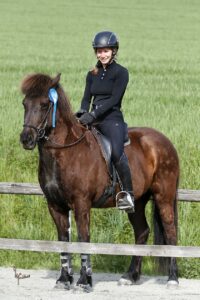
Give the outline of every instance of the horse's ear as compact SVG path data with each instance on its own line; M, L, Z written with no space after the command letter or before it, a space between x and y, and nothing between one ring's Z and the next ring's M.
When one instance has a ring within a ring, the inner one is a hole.
M58 84L60 80L61 74L62 73L58 73L56 77L52 79L51 88L55 88Z

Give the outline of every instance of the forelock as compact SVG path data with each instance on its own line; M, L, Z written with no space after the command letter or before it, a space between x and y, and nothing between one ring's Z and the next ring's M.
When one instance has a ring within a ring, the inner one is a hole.
M21 90L24 95L29 96L39 96L46 95L51 85L52 80L50 76L43 74L30 74L24 78L21 84Z

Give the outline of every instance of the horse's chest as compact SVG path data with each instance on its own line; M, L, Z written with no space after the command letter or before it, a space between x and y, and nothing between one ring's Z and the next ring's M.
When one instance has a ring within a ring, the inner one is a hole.
M57 205L63 207L65 202L65 190L62 183L60 167L56 160L57 159L53 159L50 157L46 157L44 160L40 161L39 181L43 191L48 201Z

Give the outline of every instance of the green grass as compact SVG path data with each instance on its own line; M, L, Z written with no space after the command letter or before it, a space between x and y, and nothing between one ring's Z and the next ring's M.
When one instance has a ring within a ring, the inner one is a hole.
M200 132L199 127L200 105L199 73L200 65L200 45L199 41L200 31L199 23L200 5L199 1L169 0L157 1L142 0L104 1L98 2L91 0L56 1L50 0L17 0L0 1L1 30L0 35L0 117L0 154L0 181L27 182L37 182L37 165L38 157L37 150L30 152L22 150L19 140L19 136L23 122L22 96L19 88L21 80L26 74L34 72L43 72L53 75L62 72L62 85L69 96L74 110L78 110L83 92L86 73L96 62L91 46L92 38L96 32L105 29L111 29L118 34L120 40L119 63L129 68L130 80L123 104L123 109L128 126L149 126L159 129L171 139L179 153L181 168L180 188L200 189L200 143ZM40 197L28 197L0 195L0 237L56 240L56 231L48 212L44 199ZM125 215L113 210L94 210L92 214L91 241L96 242L130 243L134 241L132 231ZM179 245L200 245L199 225L200 204L179 203ZM0 265L15 265L21 267L34 267L59 268L59 255L1 250ZM95 255L93 259L94 270L100 270L122 272L128 264L129 258ZM199 259L179 259L180 275L190 277L200 277ZM142 272L149 274L153 272L153 259L145 258ZM77 239L75 226L73 220L73 241ZM79 267L79 256L75 255L75 267ZM148 220L151 226L150 204L148 208ZM151 234L149 243L153 243Z

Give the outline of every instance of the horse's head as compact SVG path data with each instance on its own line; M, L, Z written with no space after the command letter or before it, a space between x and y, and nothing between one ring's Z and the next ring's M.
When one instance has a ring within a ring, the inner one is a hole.
M53 88L57 89L60 78L60 74L53 78L47 75L41 74L34 74L26 77L23 81L21 87L22 92L25 96L23 100L24 112L24 126L23 130L20 135L20 140L23 145L24 149L30 150L34 149L38 141L43 137L46 132L52 128L52 112L54 104L49 97L49 91Z

